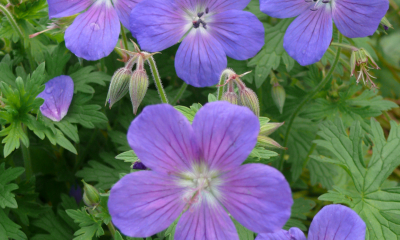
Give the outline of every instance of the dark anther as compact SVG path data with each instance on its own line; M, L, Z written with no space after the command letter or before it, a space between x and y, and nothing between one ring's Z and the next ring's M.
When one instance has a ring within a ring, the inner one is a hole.
M200 18L204 15L204 12L201 12L196 15Z
M209 8L206 8L205 11L206 14L210 13L209 12Z
M193 23L193 27L197 29L200 25L201 21L194 21Z

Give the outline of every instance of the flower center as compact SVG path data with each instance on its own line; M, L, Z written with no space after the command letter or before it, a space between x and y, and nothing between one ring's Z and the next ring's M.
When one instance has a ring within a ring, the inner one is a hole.
M319 2L320 3L321 2L325 4L330 2L332 0L305 0L305 2L311 2L309 3L313 2L315 3L314 5L310 10L314 11L318 10L317 6Z
M205 199L215 199L216 195L218 195L218 187L220 184L219 173L216 171L209 170L205 164L195 164L192 171L188 172L185 172L180 175L180 179L179 183L186 188L186 190L183 196L183 200L187 203L185 210L189 209L193 205L199 203Z
M205 21L206 16L209 12L209 8L206 8L204 12L198 12L197 15L192 22L195 29L199 28L201 26L205 29L207 29L207 23Z

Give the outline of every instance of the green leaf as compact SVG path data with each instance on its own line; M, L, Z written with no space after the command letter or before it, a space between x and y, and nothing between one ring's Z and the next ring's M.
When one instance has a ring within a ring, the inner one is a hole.
M238 233L239 237L240 240L254 240L254 233L243 226L237 221L236 220L232 218L232 220L235 226Z
M64 71L63 71L67 63L71 57L71 55L63 43L60 43L52 52L52 53L48 52L45 54L46 66L47 72L49 76L49 78L53 78L58 76L63 75Z
M279 22L276 26L266 28L265 35L265 44L261 51L252 59L248 63L248 67L255 67L255 79L256 87L259 88L269 75L272 69L275 70L278 68L282 60L285 65L288 72L293 68L295 62L286 52L283 47L283 38L287 28L292 21L292 19L284 19Z
M75 236L74 240L92 240L93 236L94 236L98 237L104 235L104 231L101 225L102 225L102 221L100 221L96 219L91 215L86 212L85 208L80 209L82 210L71 210L73 209L66 210L67 214L73 219L74 219L74 222L78 223L81 228L73 234Z
M265 164L266 164L273 161L273 159L270 160L271 157L275 157L279 155L276 152L266 149L263 147L258 146L253 149L246 161L255 162L263 161L261 162Z
M297 198L299 199L295 199L293 205L292 204L291 216L290 218L283 228L287 230L291 228L292 227L296 227L302 230L302 231L306 231L307 229L302 220L306 220L307 219L306 214L310 212L310 210L314 208L315 206L315 202L311 200L307 200L303 198Z
M90 85L88 84L95 83L99 85L104 86L105 86L107 81L108 83L111 79L111 76L108 75L103 72L101 72L95 71L94 73L95 67L93 66L87 66L73 73L70 73L69 76L73 79L74 83L74 93L80 92L92 94L95 92L94 88Z
M54 212L50 209L48 209L48 211L37 219L38 220L33 221L33 225L46 231L49 234L36 234L33 238L32 236L32 240L55 240L53 239L62 240L71 240L73 236L72 237L72 232L70 227L61 220L61 218L54 214Z
M90 167L85 167L81 170L76 173L76 176L83 178L87 182L98 182L94 186L97 188L106 189L110 189L112 185L116 183L120 178L120 173L129 173L131 164L124 162L116 160L113 154L102 152L100 156L104 163L97 161L92 160L88 162Z
M115 158L119 160L123 160L125 162L133 163L137 161L138 161L138 157L136 155L133 150L129 150L129 151L124 152L116 156Z
M23 232L19 229L22 227L16 224L11 220L8 217L5 213L3 209L0 208L0 239L8 239L23 240L27 239L27 237L24 232Z
M11 152L20 147L20 141L27 147L29 147L29 141L28 137L24 131L20 122L13 122L6 128L1 131L0 132L0 136L6 136L2 141L2 143L5 143L4 149L3 151L4 157L7 157Z
M69 109L68 114L62 119L71 123L77 123L81 124L84 128L93 128L101 124L106 124L108 120L104 113L101 112L101 106L97 105L89 105L85 104L92 98L92 95L78 94L74 96ZM76 90L76 85L75 88Z
M362 148L363 144L364 131L361 126L360 122L354 122L350 129L350 134L348 135L341 121L332 122L328 121L323 123L319 134L322 140L314 140L318 145L328 150L332 153L332 157L320 156L312 158L321 161L326 161L335 163L344 169L351 178L352 184L344 188L337 186L326 194L320 196L320 200L332 201L335 203L340 203L347 204L361 216L367 225L367 240L372 239L399 239L400 233L400 187L385 189L382 187L388 177L400 163L400 126L393 121L391 123L391 130L388 138L386 140L380 124L371 118L371 135L369 136L374 144L371 158L367 161L364 156Z
M17 203L15 199L15 195L11 192L14 190L18 189L18 185L13 183L8 183L14 180L22 174L25 170L24 168L20 167L11 168L5 169L5 163L0 164L0 207L3 208L7 207L12 208L16 208L18 207Z

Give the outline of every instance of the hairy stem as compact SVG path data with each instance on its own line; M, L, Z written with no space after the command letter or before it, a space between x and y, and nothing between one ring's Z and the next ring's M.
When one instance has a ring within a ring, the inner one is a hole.
M171 104L174 105L177 103L182 96L185 91L187 87L188 86L186 82L184 82L179 90L179 91L173 100Z
M219 81L218 88L217 100L220 101L221 101L223 94L224 86L223 86L225 78L226 77L225 74L222 74Z
M113 239L115 239L115 233L116 231L114 226L111 221L108 225L107 223L107 226L111 234Z
M286 148L288 143L289 136L295 119L301 111L303 107L321 91L329 81L340 59L341 47L339 46L336 52L336 56L332 65L329 71L323 80L319 83L317 87L313 90L304 98L291 116L288 125L285 136L284 141L283 147ZM286 150L284 149L281 155L280 161L279 164L279 170L283 170L284 161L284 157ZM343 38L342 34L339 33L339 43L342 43Z
M358 48L351 45L341 43L333 42L332 41L331 46L341 47L342 48L348 49L352 51L356 51L360 50Z
M154 80L156 84L157 89L161 99L162 103L168 103L168 100L164 89L162 85L161 78L160 80L159 74L157 69L156 64L153 57L151 57L148 59L151 70Z
M12 15L4 5L0 4L0 11L2 11L10 23L12 27L17 33L20 39L22 45L26 51L31 68L32 72L34 70L35 64L31 54L29 50L28 51L28 46L25 45L25 39L24 35L22 31L15 20Z
M125 49L128 50L128 45L127 38L125 32L124 27L121 22L121 33L123 40Z

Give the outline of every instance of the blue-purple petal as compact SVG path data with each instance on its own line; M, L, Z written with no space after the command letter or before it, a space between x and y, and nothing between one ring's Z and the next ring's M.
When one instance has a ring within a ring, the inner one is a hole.
M167 228L181 213L185 206L182 198L183 194L183 189L176 184L176 180L173 176L149 171L138 171L125 176L114 185L111 189L108 204L108 208L114 224L124 234L131 237L149 237Z
M265 32L262 24L253 13L237 10L230 10L214 15L212 20L208 25L212 34L221 44L227 56L239 60L245 60L255 56L261 49L265 42L264 41Z
M113 0L114 6L120 21L123 25L125 27L128 29L129 29L129 17L132 10L136 5L138 3L142 1L143 0Z
M45 84L45 90L36 97L40 98L44 98L44 102L40 108L41 113L48 118L54 121L60 121L67 113L73 96L74 90L74 83L72 79L68 76L63 75L52 79Z
M282 229L272 233L259 233L255 240L306 240L306 238L303 232L298 228L294 227L295 228L292 228L288 231Z
M203 152L203 156L204 160L211 169L221 171L227 171L238 168L245 160L253 149L256 144L258 134L260 130L258 119L251 110L246 107L237 106L224 101L220 101L207 104L198 111L193 121L193 128L199 145Z
M199 152L192 127L186 117L171 106L167 104L160 104L145 107L140 115L134 119L129 128L127 136L129 144L143 164L154 171L169 174L180 173L184 171L190 170L193 162L199 160Z
M182 215L176 227L174 238L176 240L209 240L213 239L224 240L239 240L238 234L236 230L235 226L227 213L217 200L211 195L206 196L202 194L202 200L194 204L186 211Z
M219 188L220 195L219 199L224 206L232 216L234 218L245 227L254 232L261 233L272 233L278 231L282 228L289 218L291 213L291 207L293 203L290 186L283 174L274 168L263 164L245 164L236 169L222 175L221 177L223 184Z
M243 9L249 4L250 0L175 0L176 4L180 6L182 8L189 11L194 11L199 9L203 9L203 10L207 9L211 13L217 13L230 10L241 10Z
M332 26L333 26L330 6L327 4L322 4L316 11L308 10L304 12L292 22L288 28L284 37L283 45L288 54L303 66L312 64L319 61L323 56L330 44L332 37Z
M93 0L47 0L49 9L49 18L58 18L70 16L78 13L83 11L89 7L93 2Z
M214 85L218 83L220 74L227 66L227 60L226 55L222 46L217 39L207 32L200 28L191 30L191 31L182 42L177 52L175 60L175 67L177 75L188 84L197 87L206 87Z
M336 0L332 2L332 15L335 23L339 31L345 36L351 38L360 38L369 36L374 34L379 26L381 20L385 15L389 8L389 0L370 0L366 1L354 0Z
M68 27L65 33L65 42L68 49L77 56L89 60L98 60L109 55L113 50L119 40L120 26L119 19L115 10L110 1L97 1L86 12L78 16L74 21L72 25Z
M142 49L151 52L161 51L176 44L184 35L188 31L192 25L191 21L186 18L188 15L171 0L147 0L139 3L132 11L130 15L130 30L138 41Z
M336 204L325 206L316 216L315 216L311 224L309 231L308 239L311 240L355 240L364 240L366 231L366 225L363 220L359 217L357 213L348 207L342 205Z
M304 0L260 0L260 10L264 13L272 17L277 18L289 18L294 17L299 15L307 10L309 10L314 3L307 2Z

